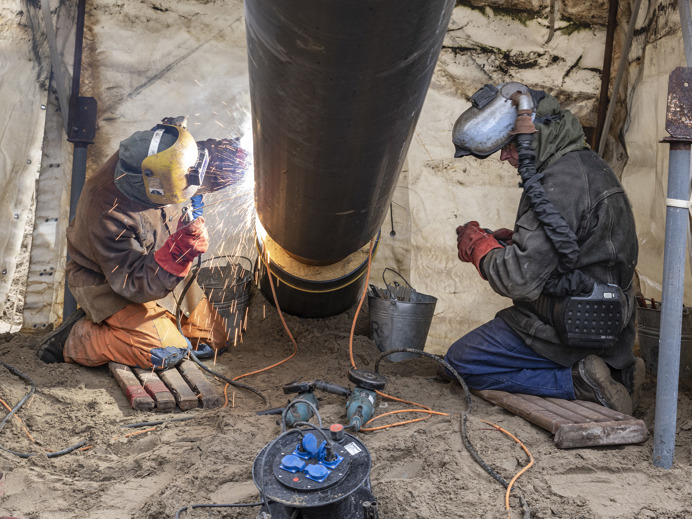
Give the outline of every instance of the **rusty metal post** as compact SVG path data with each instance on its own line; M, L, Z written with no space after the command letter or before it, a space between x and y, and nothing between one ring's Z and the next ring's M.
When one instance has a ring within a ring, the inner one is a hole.
M661 141L670 143L663 277L655 418L653 462L655 466L667 469L672 468L675 442L679 376L686 247L690 201L690 151L692 140L692 68L677 67L670 75L665 130L671 135Z

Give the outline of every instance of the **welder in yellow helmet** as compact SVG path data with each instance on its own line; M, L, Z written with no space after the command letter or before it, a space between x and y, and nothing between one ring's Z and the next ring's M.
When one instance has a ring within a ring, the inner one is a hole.
M190 347L202 358L224 348L228 339L224 323L196 283L192 283L180 302L182 334L178 331L175 316L179 297L185 286L194 260L208 249L208 233L202 216L183 215L178 204L191 198L203 184L210 157L206 148L198 145L185 126L184 118L166 119L151 130L137 132L121 142L119 149L99 170L87 179L78 203L76 214L67 231L69 260L65 271L69 287L80 308L46 339L39 351L39 358L45 362L71 362L93 367L113 361L132 366L163 369L176 365Z

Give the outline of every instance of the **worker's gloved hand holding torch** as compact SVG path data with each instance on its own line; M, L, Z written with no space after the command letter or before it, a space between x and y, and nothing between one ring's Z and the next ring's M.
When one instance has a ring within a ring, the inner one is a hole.
M458 256L462 262L472 262L482 277L483 277L480 267L480 263L484 256L494 249L502 248L502 246L493 235L482 229L477 221L471 221L466 224L458 227L457 232Z
M187 224L183 218L179 221L177 231L168 238L162 247L154 253L154 258L157 264L167 272L179 277L185 277L189 273L193 260L206 251L209 244L208 232L205 225L204 218L200 217Z

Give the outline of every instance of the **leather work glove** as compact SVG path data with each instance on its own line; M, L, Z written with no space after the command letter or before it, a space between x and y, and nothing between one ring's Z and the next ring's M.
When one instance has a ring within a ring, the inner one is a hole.
M513 237L514 231L507 228L501 228L491 232L492 236L503 246L509 246L513 244Z
M214 192L234 184L242 179L248 166L247 162L248 152L240 146L238 137L233 139L208 139L205 141L198 141L197 145L199 149L206 149L209 154L209 162L202 185L196 193L203 194Z
M458 256L462 262L471 262L477 269L482 278L485 279L480 268L480 263L484 256L493 249L502 248L502 246L493 235L482 229L477 221L471 221L466 224L458 227L457 232Z
M208 249L209 241L208 234L203 217L195 219L192 223L185 225L183 218L178 223L178 229L166 241L163 246L154 253L154 258L157 264L167 272L176 276L184 278L189 273L193 260Z

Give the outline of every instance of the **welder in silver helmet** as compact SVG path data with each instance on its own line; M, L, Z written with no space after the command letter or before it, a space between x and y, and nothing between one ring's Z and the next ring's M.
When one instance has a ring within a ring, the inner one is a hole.
M482 160L500 150L500 157L519 170L523 191L513 229L486 230L475 220L457 228L459 260L473 264L495 292L512 300L513 305L499 312L493 320L466 334L449 348L445 358L474 390L490 389L568 399L589 400L631 415L644 377L644 363L633 355L635 324L632 281L639 251L634 221L628 198L612 170L586 143L582 128L576 116L561 108L554 97L516 82L484 86L471 97L471 106L457 120L452 133L457 157L472 155ZM576 312L589 308L585 315Z
M208 234L198 206L184 214L181 205L202 191L209 192L233 183L245 165L231 162L236 159L244 162L245 154L233 140L210 140L198 144L187 129L184 117L165 119L150 130L138 131L122 141L117 152L87 179L78 202L75 217L67 230L69 261L65 269L69 287L80 308L44 340L38 357L45 362L71 362L93 367L113 361L142 368L164 369L175 365L191 347L202 358L224 348L228 339L223 321L196 283L187 284L193 262L208 248ZM175 315L180 305L182 334L178 329ZM180 297L186 286L185 298Z

